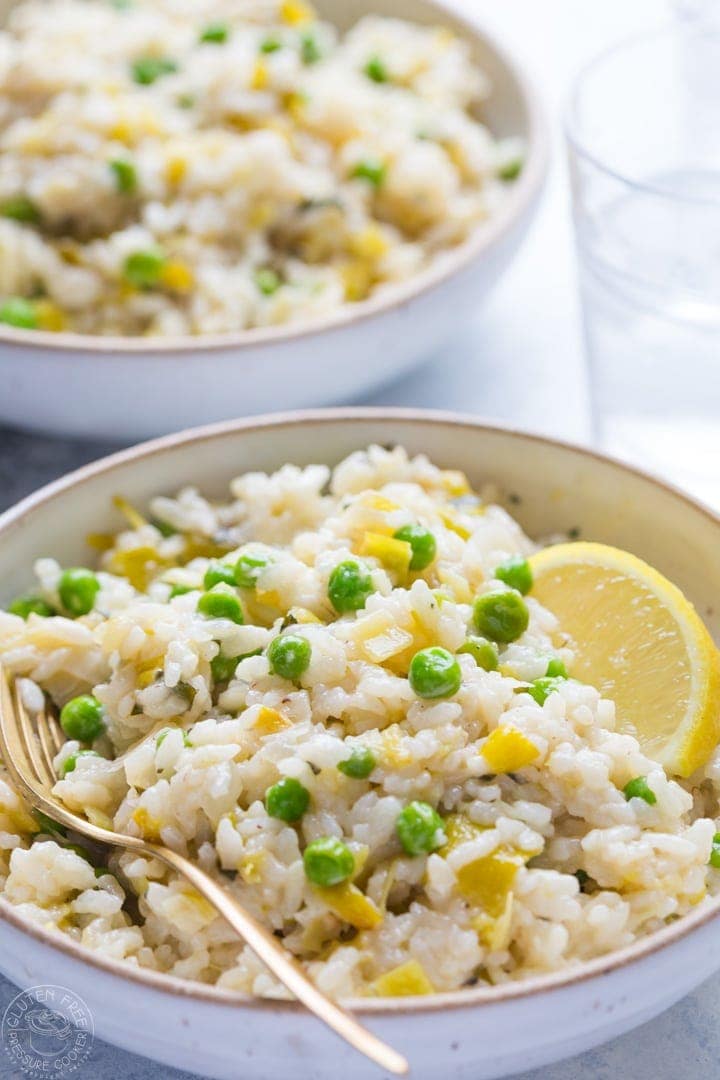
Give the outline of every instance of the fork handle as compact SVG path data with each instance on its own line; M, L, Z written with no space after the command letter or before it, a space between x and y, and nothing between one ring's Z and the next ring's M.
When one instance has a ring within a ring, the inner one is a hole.
M404 1076L409 1070L407 1061L357 1022L351 1015L317 989L301 967L275 937L253 918L231 894L199 867L170 848L135 837L126 836L90 823L55 800L43 780L44 766L38 772L35 758L28 752L28 737L35 746L35 736L29 726L26 713L20 701L16 712L6 671L0 661L0 752L13 782L30 804L60 823L102 843L154 856L179 873L217 910L267 967L298 1000L349 1044L391 1073ZM44 763L51 770L52 764L49 758Z
M396 1075L405 1075L410 1070L406 1059L357 1022L352 1015L317 989L300 965L267 929L263 926L225 889L204 871L185 857L162 845L146 843L147 850L182 875L221 915L287 989L318 1018L356 1049L385 1069Z

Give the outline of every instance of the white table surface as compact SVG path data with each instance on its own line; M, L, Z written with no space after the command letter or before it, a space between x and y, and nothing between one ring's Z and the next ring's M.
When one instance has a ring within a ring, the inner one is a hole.
M560 126L561 104L572 76L594 52L615 39L666 19L668 11L665 0L454 0L499 35L530 68L545 102L555 135L553 168L541 211L521 255L478 316L433 363L367 399L369 403L423 406L463 410L580 441L589 439L589 415L569 218L568 198ZM720 1076L720 980L718 976L657 1020L590 1053L552 1067L526 1074L521 1080L607 1080L631 1075L634 1080L693 1080ZM55 476L109 450L105 445L64 442L0 430L0 508ZM89 1064L74 1074L80 1080L180 1080L185 1075L96 1042ZM0 1014L17 991L0 977ZM17 1077L0 1048L0 1078Z

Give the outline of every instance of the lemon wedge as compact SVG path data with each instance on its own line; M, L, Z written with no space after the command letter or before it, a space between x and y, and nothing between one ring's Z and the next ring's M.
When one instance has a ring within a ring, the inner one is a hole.
M649 565L627 552L597 543L577 542L548 547L530 558L534 581L531 595L558 617L561 630L570 636L575 655L570 675L593 686L615 702L618 730L636 735L645 754L661 763L668 772L685 778L706 762L720 740L720 653L695 609L678 588Z

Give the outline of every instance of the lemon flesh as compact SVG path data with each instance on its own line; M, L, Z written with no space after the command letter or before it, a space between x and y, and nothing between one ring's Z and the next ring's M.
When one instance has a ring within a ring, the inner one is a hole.
M556 616L575 653L571 676L594 687L616 703L617 730L635 735L646 755L661 763L668 772L685 778L706 763L720 740L720 654L701 618L679 589L650 566L629 553L606 545L582 542L550 546L531 557L534 583L531 595Z

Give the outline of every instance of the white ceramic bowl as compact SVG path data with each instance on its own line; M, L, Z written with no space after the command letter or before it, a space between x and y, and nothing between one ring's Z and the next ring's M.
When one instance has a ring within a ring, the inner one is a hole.
M463 244L442 256L425 271L369 300L343 307L324 319L227 335L152 339L95 337L66 333L51 334L0 327L0 420L50 432L111 440L143 438L193 425L273 409L346 401L396 376L434 353L479 306L515 254L533 217L546 170L548 139L536 96L519 70L487 33L459 18L438 0L318 0L318 12L344 30L368 11L451 27L471 43L476 61L491 78L494 93L483 113L497 136L521 135L527 142L526 166L501 209ZM0 0L0 17L16 4L17 0Z
M505 497L513 495L511 510L531 536L579 527L583 536L632 550L677 582L695 604L715 634L720 637L720 517L648 476L599 455L548 439L484 425L469 418L416 411L332 410L231 423L172 436L107 458L45 488L0 518L0 601L30 585L33 559L51 553L69 565L90 558L82 538L88 533L122 526L109 496L119 492L141 506L153 495L191 482L219 496L230 478L246 469L272 469L283 463L336 462L348 453L371 442L401 442L412 452L424 452L443 466L464 469L475 484L492 479ZM369 1026L410 1058L413 1080L494 1079L581 1051L653 1017L720 968L719 901L622 950L572 970L492 989L477 989L413 999L352 1002ZM370 1080L378 1072L295 1004L261 1001L137 969L87 953L71 941L26 923L0 898L0 969L22 987L49 982L74 989L91 1005L97 1034L113 1043L162 1062L211 1077L251 1080L284 1080L292 1072L305 1080Z

